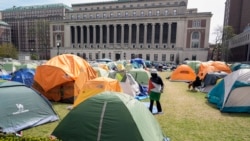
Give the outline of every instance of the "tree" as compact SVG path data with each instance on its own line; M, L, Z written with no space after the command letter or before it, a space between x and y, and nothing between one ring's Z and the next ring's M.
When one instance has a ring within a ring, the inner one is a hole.
M228 60L231 55L230 48L229 50L228 45L229 39L230 39L236 35L234 32L234 30L232 26L225 26L223 29L222 44L222 53L225 61L227 62L230 60Z
M229 51L228 46L227 44L228 40L232 38L234 36L235 36L233 28L231 26L227 26L223 27L222 26L218 26L213 33L214 34L216 35L215 42L215 46L212 51L212 54L210 59L213 60L223 60L227 62L228 60L228 58L230 54L230 49Z
M0 57L3 58L10 58L17 59L18 58L18 54L17 50L13 44L6 43L1 45L0 46Z

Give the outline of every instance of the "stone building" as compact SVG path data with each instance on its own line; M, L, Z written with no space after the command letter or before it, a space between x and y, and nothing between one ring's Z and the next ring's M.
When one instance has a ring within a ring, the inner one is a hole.
M20 54L25 54L29 53L37 55L38 59L50 59L50 38L49 21L55 21L64 19L66 11L71 10L71 8L63 4L50 4L48 5L39 5L14 7L6 9L2 11L2 20L9 24L11 28L11 32L12 42L17 48Z
M0 20L0 45L6 43L11 43L11 29L10 25L9 25L5 22Z
M224 26L232 26L236 35L236 36L227 41L222 41L224 42L225 50L226 50L225 55L225 61L230 62L245 62L249 63L250 59L250 18L249 14L250 10L249 8L250 4L250 0L226 0L225 5L225 7Z
M122 0L118 1L102 2L82 4L73 4L72 7L73 10L66 13L66 19L59 21L51 22L50 27L50 36L51 54L52 57L58 54L69 53L75 54L89 60L93 60L101 58L109 58L113 60L127 60L137 57L156 62L172 62L179 63L185 59L206 61L208 56L209 42L208 44L210 26L211 12L198 12L197 9L187 9L188 0Z

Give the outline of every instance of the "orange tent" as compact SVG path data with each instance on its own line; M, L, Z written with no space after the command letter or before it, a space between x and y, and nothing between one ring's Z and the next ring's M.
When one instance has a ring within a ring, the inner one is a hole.
M216 72L222 71L227 73L231 73L231 70L229 66L228 65L227 66L225 62L217 61L211 61L207 62L202 62L200 65L198 75L200 78L201 79L203 80L207 73Z
M193 69L189 66L185 64L181 64L183 65L179 65L172 73L170 77L170 81L183 81L185 82L194 81L196 77L196 75Z
M75 55L69 54L64 54L52 58L43 65L37 67L36 72L34 78L34 82L33 87L41 93L50 100L53 101L58 101L62 102L73 103L74 99L75 98L73 97L78 95L77 91L75 91L75 82L80 76L81 81L79 82L82 86L87 80L93 79L97 77L97 75L96 71L92 68L88 62L81 58Z
M93 96L101 92L106 91L122 92L122 89L118 80L106 77L100 77L93 79L86 82L80 90L80 92L75 101L74 102L74 107L78 105L78 104L92 96Z

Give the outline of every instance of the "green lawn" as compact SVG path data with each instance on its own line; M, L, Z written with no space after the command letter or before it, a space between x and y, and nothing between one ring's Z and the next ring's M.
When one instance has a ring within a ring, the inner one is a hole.
M167 72L161 72L160 74L164 81L165 87L164 92L162 95L161 101L164 114L155 115L161 126L164 133L173 141L250 141L250 114L244 113L222 113L212 105L207 102L206 97L205 99L206 94L198 92L192 92L187 89L187 83L183 82L171 82L165 78L170 74ZM60 121L47 124L26 130L25 130L23 134L24 136L43 137L48 137L50 134ZM70 106L69 104L53 103L55 109L59 115L61 119L68 113L67 107Z

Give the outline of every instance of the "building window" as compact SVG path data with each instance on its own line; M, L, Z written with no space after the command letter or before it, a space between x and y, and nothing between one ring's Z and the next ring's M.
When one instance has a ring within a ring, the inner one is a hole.
M158 54L154 54L154 61L158 61Z
M165 15L168 15L168 10L166 8L165 13Z
M192 39L199 39L199 32L193 32L192 37Z
M192 55L192 60L196 60L196 55Z
M166 54L162 54L162 61L166 61Z
M152 16L152 11L150 9L148 12L148 16Z
M77 15L77 19L79 20L80 19L80 15L78 13Z
M136 16L136 11L133 11L133 16Z
M96 15L96 18L100 18L100 16L98 12Z
M113 13L111 11L110 16L111 17L113 17Z
M126 10L125 15L127 18L128 16L128 12Z
M200 46L200 33L196 31L192 33L191 38L191 48L199 48Z
M177 10L175 8L173 11L173 15L177 15Z
M92 60L92 53L89 53L89 60Z
M158 17L160 14L160 10L157 10L156 13Z
M119 18L121 16L121 12L118 12L117 15Z
M192 24L192 27L201 27L201 21L199 20L194 20Z
M144 11L141 11L141 16L144 16Z
M150 54L146 54L146 60L150 60Z
M84 14L83 17L85 20L87 18L86 14Z
M91 18L92 20L93 16L91 13L89 17L90 18Z
M106 18L107 17L106 13L103 13L103 17Z
M174 60L174 54L170 54L170 61L173 62Z
M71 19L74 19L74 15L71 15Z

